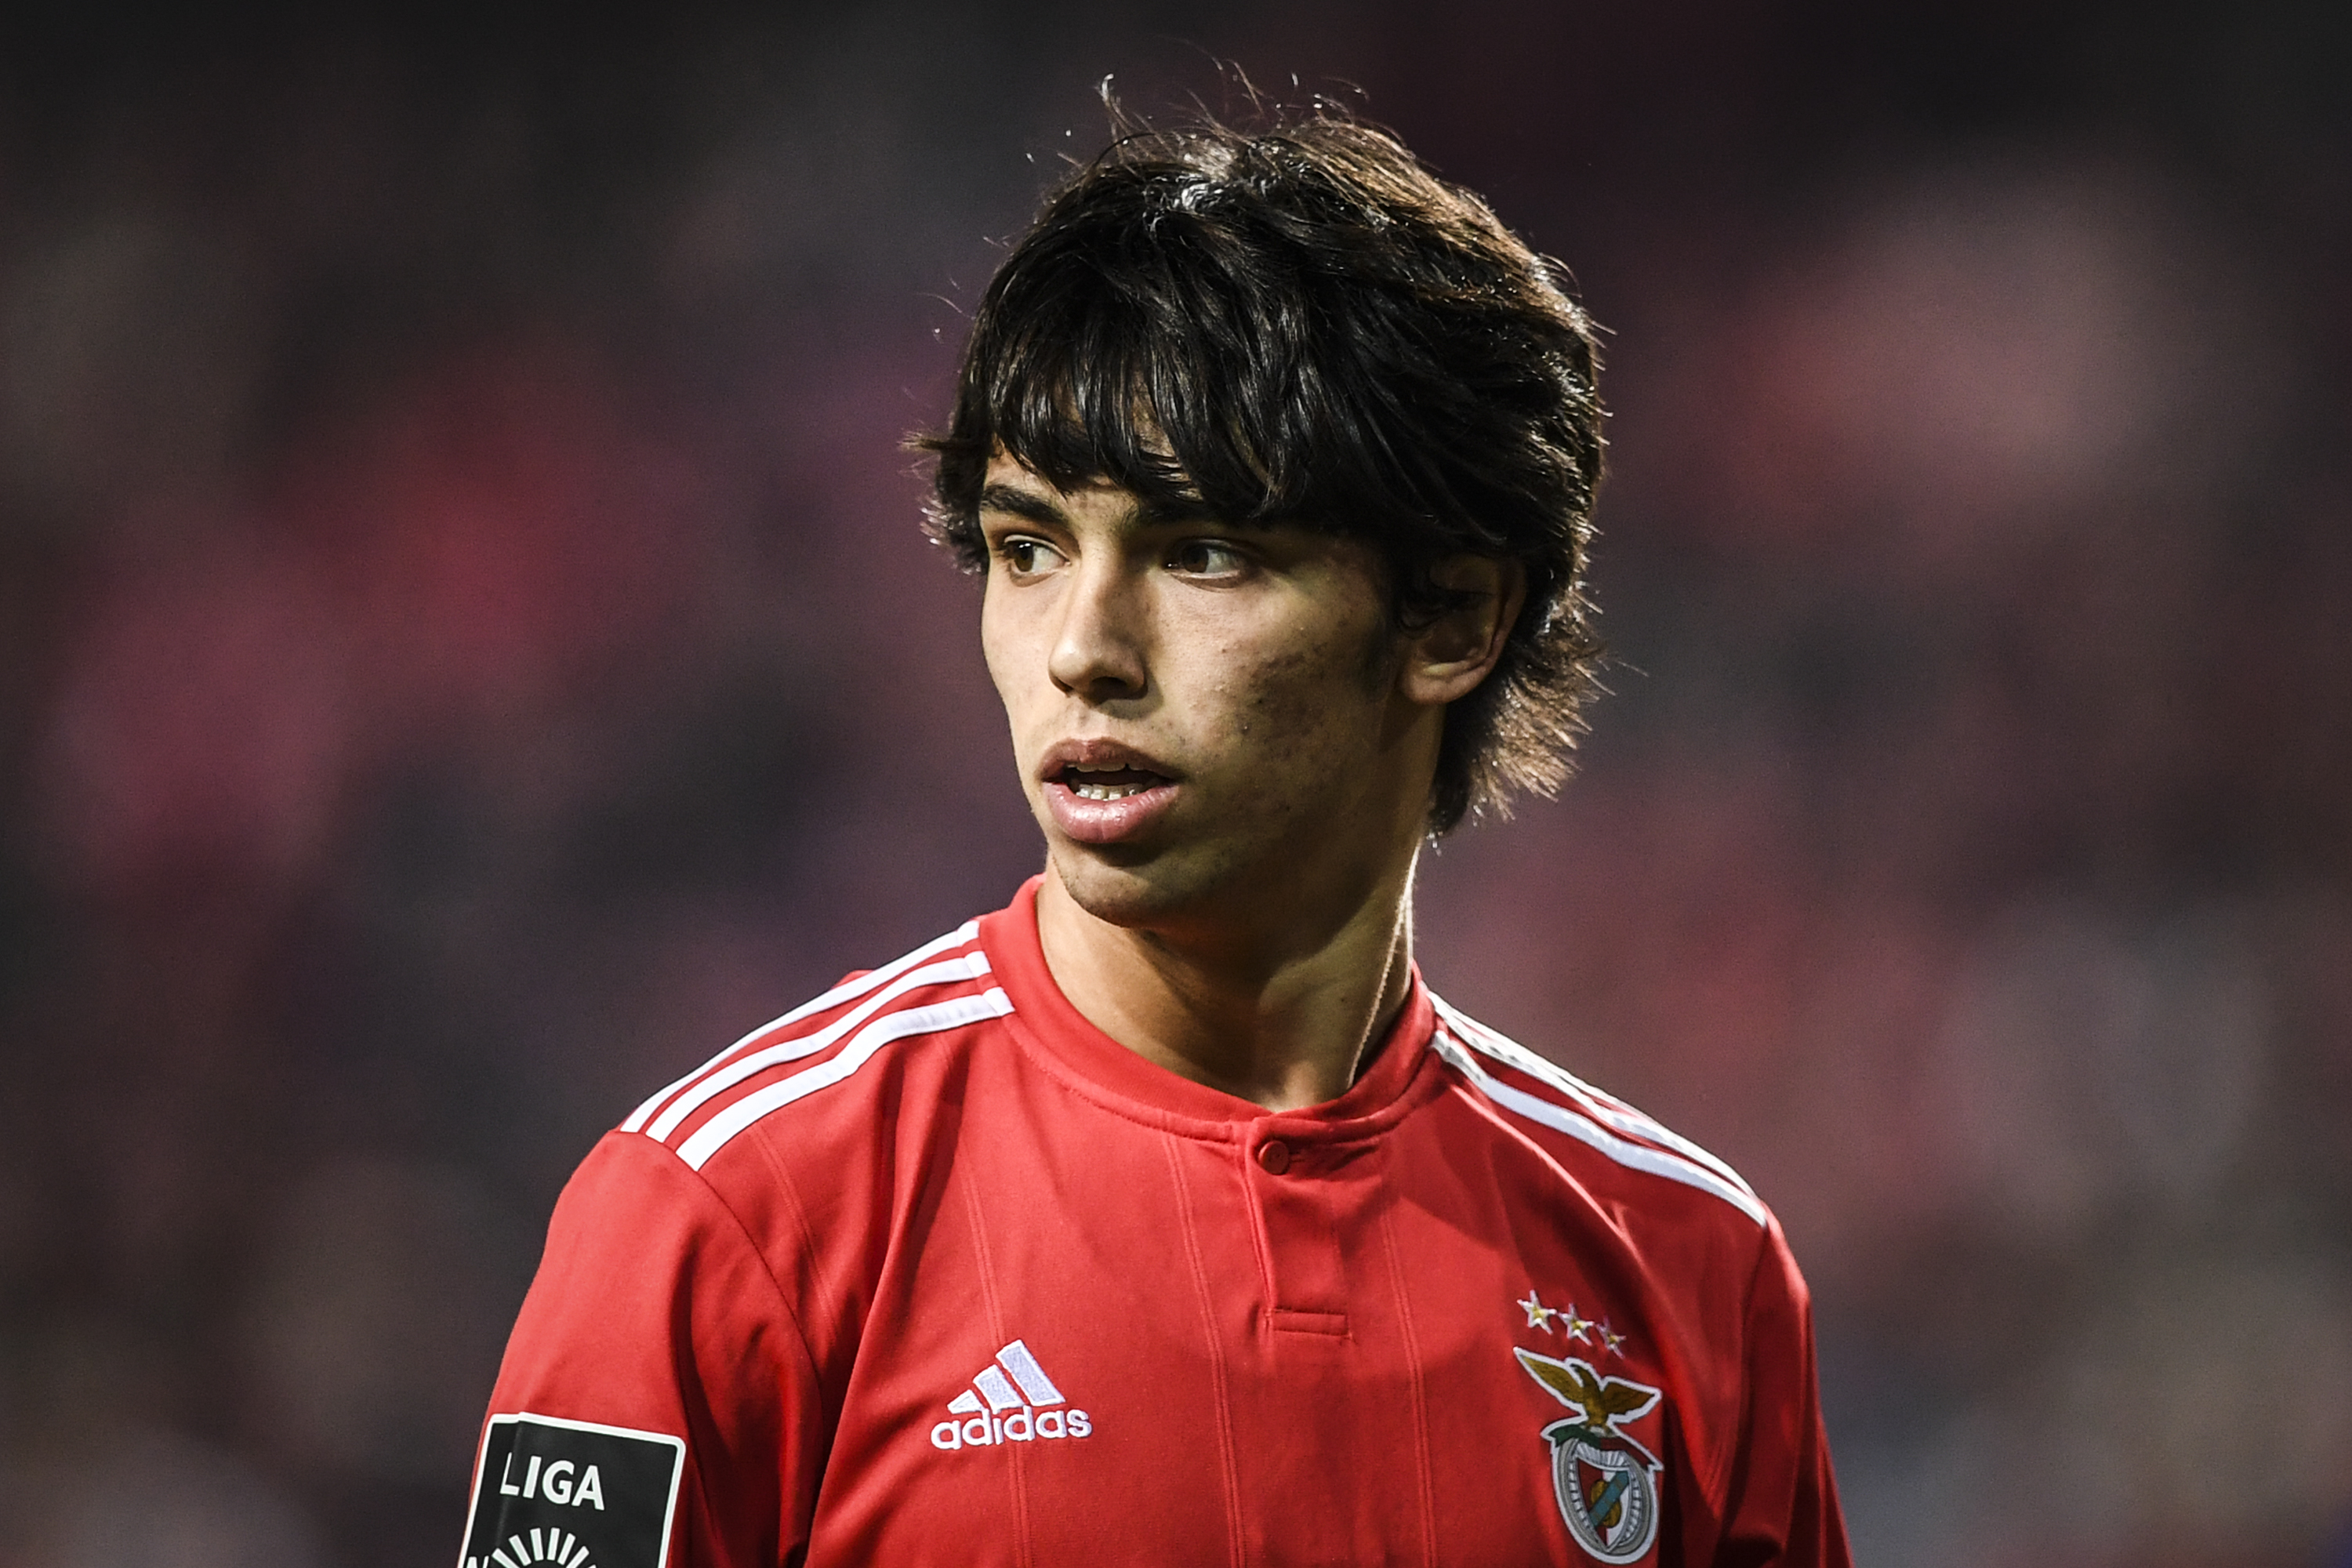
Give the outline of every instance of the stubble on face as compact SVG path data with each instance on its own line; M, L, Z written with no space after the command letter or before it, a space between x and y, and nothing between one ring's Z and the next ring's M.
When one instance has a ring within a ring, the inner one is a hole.
M1195 689L1171 692L1169 705L1193 794L1155 840L1132 847L1082 845L1047 830L1054 873L1082 910L1114 925L1171 935L1254 931L1269 921L1323 926L1303 905L1350 910L1369 896L1388 865L1389 819L1379 763L1384 723L1380 675L1393 663L1384 626L1316 628L1319 635L1278 647L1229 647L1218 650L1215 676Z

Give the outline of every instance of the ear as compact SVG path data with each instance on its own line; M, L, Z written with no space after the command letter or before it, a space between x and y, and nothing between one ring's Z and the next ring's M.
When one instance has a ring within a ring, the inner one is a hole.
M1432 571L1436 585L1464 597L1463 602L1407 639L1398 678L1400 692L1417 705L1442 706L1468 694L1494 669L1525 603L1526 584L1524 571L1516 561L1465 554L1447 558Z

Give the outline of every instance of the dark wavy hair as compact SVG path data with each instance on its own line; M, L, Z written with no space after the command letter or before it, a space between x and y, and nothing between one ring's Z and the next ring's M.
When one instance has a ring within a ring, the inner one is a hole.
M986 567L978 512L987 464L1000 449L1063 490L1098 481L1242 524L1299 524L1371 540L1390 567L1392 617L1402 630L1425 626L1454 603L1432 569L1465 552L1518 563L1528 599L1493 674L1448 710L1428 822L1437 835L1527 789L1549 795L1567 778L1601 650L1584 582L1603 451L1595 326L1563 286L1564 274L1511 234L1476 195L1439 180L1391 134L1326 110L1248 131L1210 121L1126 132L1058 185L996 272L975 312L947 429L913 442L937 457L929 526L968 570Z

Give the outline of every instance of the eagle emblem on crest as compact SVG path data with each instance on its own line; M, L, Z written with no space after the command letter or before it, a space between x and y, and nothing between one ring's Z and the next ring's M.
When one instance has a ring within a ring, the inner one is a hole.
M1545 1426L1540 1435L1549 1443L1556 1499L1564 1521L1580 1546L1598 1561L1612 1564L1633 1563L1650 1549L1657 1532L1659 1461L1647 1448L1617 1429L1616 1423L1646 1415L1662 1398L1658 1388L1601 1373L1581 1359L1553 1359L1516 1346L1513 1353L1533 1379L1577 1415Z

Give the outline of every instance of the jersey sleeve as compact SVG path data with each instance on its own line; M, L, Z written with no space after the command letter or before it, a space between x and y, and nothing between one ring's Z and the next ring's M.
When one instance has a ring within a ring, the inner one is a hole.
M1716 1560L1719 1568L1850 1568L1851 1561L1821 1413L1809 1293L1776 1219L1769 1225L1746 1311L1743 1436L1730 1475L1727 1525Z
M553 1213L544 1256L514 1327L496 1384L477 1468L460 1568L772 1568L803 1555L824 1445L819 1382L789 1302L738 1217L701 1177L657 1142L618 1131L602 1141L570 1181Z

